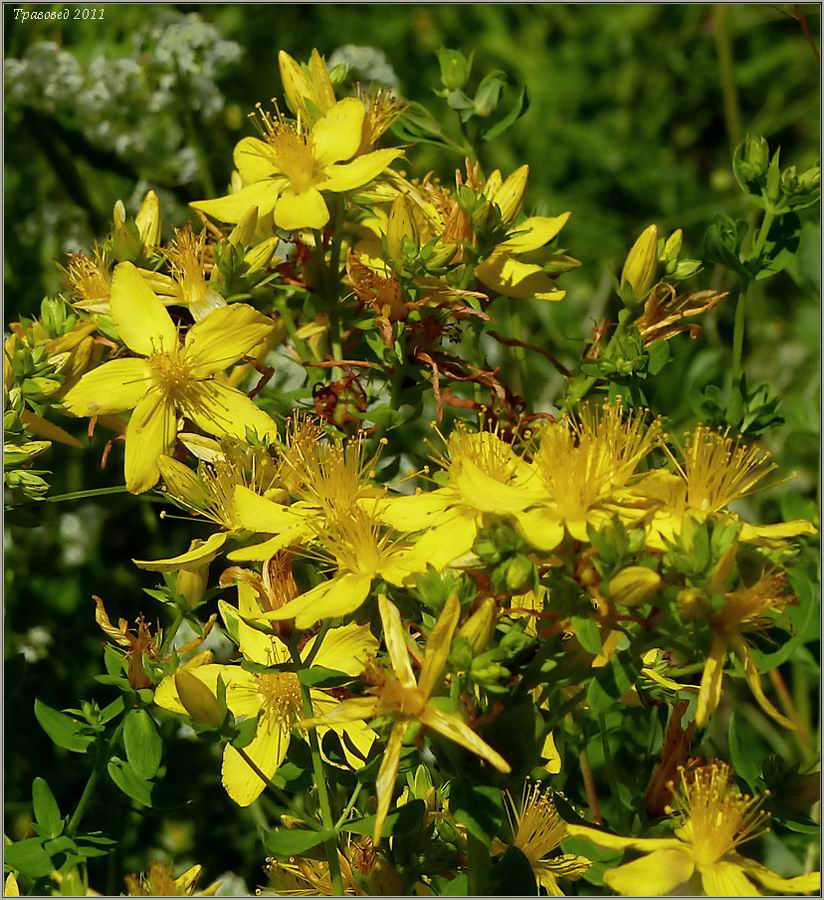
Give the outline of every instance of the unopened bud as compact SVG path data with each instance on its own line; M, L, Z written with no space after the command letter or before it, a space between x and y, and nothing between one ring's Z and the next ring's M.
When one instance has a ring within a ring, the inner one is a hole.
M420 247L418 231L413 216L411 205L403 194L398 194L393 202L389 213L387 231L387 242L390 258L394 260L402 260L404 242L411 243L417 251Z
M464 87L469 79L472 63L472 55L468 58L459 50L453 50L442 47L438 52L438 59L440 67L441 80L445 88L449 90L458 90Z
M802 173L798 178L798 191L801 193L811 192L820 188L821 176L821 170L819 166L815 166Z
M114 205L113 214L112 251L119 262L129 261L134 262L141 258L142 240L136 222L127 220L125 208L123 201L119 200Z
M160 241L160 232L161 226L159 198L155 192L150 190L146 195L136 216L135 221L143 246L144 253L149 253L157 247Z
M656 276L658 264L658 231L656 225L650 225L638 238L631 249L626 259L621 276L620 283L621 287L629 289L635 302L640 301L652 286Z
M482 652L486 647L494 634L498 611L494 598L487 597L459 630L458 636L463 637L469 642L473 655Z
M783 191L788 194L794 194L798 192L798 181L797 170L795 166L790 166L781 174L781 186Z
M258 211L257 207L252 207L248 211L242 218L229 235L228 239L230 243L243 246L248 246L251 242L258 223Z
M209 566L207 564L197 569L183 569L179 570L176 577L175 588L177 595L183 599L186 608L191 610L200 603L205 593L208 582ZM200 542L192 541L193 545Z
M678 593L676 600L677 609L682 619L686 621L695 621L706 618L711 609L711 603L709 598L703 590L696 588L686 588Z
M766 173L769 162L769 144L763 136L757 135L755 136L747 136L744 142L743 158L746 174L750 180L756 180Z
M781 174L779 164L779 156L780 150L777 150L770 163L767 173L767 177L765 191L765 195L768 202L772 204L777 204L781 197L780 178Z
M651 569L641 566L631 566L622 570L609 581L608 592L611 599L616 603L629 607L640 605L650 599L658 590L661 584L661 577Z
M681 249L683 236L683 229L678 229L669 236L664 244L663 251L661 258L661 262L676 262Z
M529 166L525 164L520 167L510 174L491 199L500 208L502 223L511 224L518 215L522 207L529 176Z
M175 684L181 703L190 717L195 723L215 728L221 724L224 718L224 713L217 698L207 686L192 673L184 669L179 669L174 676Z

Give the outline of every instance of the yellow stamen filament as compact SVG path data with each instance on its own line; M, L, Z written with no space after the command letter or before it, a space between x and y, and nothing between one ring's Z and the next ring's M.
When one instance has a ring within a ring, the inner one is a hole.
M514 836L513 844L524 853L531 864L536 864L557 848L565 833L566 828L565 823L558 813L552 799L552 790L537 784L527 783L524 788L520 804L518 808L507 794L507 813Z
M271 674L256 675L256 691L259 696L264 715L279 724L287 726L292 724L302 711L302 697L298 676L291 672L280 672Z
M726 594L724 607L712 620L714 627L727 633L755 629L769 622L763 614L771 610L781 611L793 599L786 591L786 577L781 574L771 574L763 577L751 586Z
M278 115L273 116L258 105L257 112L254 118L255 123L271 148L276 165L289 181L293 190L298 193L306 190L318 179L315 165L314 150L310 137L301 130L300 123L295 124Z

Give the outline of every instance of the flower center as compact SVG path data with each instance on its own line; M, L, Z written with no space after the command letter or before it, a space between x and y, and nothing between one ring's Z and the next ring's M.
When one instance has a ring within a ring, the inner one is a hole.
M549 788L545 790L538 784L525 787L519 811L514 810L514 805L510 800L507 810L515 836L514 845L524 853L530 863L535 864L546 856L558 846L565 833L565 826L554 805Z
M302 712L302 696L298 676L290 671L257 676L257 690L261 700L261 705L265 715L272 718L279 723L288 725Z
M298 193L302 192L311 187L315 180L315 164L312 145L307 138L285 123L280 123L268 136L268 140L272 149L275 160L278 167L288 179L293 190Z
M730 784L730 768L724 763L713 763L690 773L680 770L681 783L673 798L673 810L684 818L684 823L677 834L692 845L694 862L700 868L712 865L741 844L765 833L767 814L759 809L764 797L752 797L739 793L736 787Z
M160 352L154 352L148 360L157 381L167 396L180 399L185 390L195 381L190 366L183 355Z

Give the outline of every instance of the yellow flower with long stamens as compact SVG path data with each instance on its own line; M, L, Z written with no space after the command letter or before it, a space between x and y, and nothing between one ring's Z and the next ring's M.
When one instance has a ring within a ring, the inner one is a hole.
M528 465L493 429L473 433L459 423L449 436L444 453L435 459L445 468L448 483L444 487L410 496L395 496L375 504L377 515L394 528L407 532L424 531L424 535L416 543L414 554L439 570L470 551L487 515L514 514L524 509L535 497L527 488L532 475Z
M558 546L567 532L577 541L588 541L588 525L599 526L616 514L628 517L642 515L623 502L625 489L635 476L638 465L653 447L659 428L658 420L648 423L643 412L625 414L619 404L606 402L601 406L584 406L579 423L569 418L544 426L532 465L539 487L537 500L529 509L515 513L519 529L529 542L543 550L551 550Z
M458 716L444 712L431 702L431 696L442 680L452 641L460 616L460 604L456 595L452 595L447 601L429 636L419 677L416 681L410 664L405 632L398 608L384 596L379 596L379 610L392 671L373 669L367 670L366 676L373 681L369 696L347 699L325 714L300 723L302 727L336 726L357 721L368 721L376 716L389 715L394 722L376 781L377 807L373 840L379 842L390 807L399 765L402 744L408 724L418 722L479 756L499 771L505 774L512 770L505 759L484 741Z
M323 192L340 193L361 187L374 179L403 153L400 149L382 149L356 156L361 143L366 108L357 98L348 98L338 102L313 124L309 131L304 131L299 119L297 123L259 111L259 126L264 139L244 137L235 148L234 158L244 186L239 191L222 198L194 202L192 206L222 221L236 223L254 206L262 218L273 211L276 226L289 231L305 228L322 229L331 217Z
M111 313L124 344L139 356L112 360L85 374L63 399L63 407L75 416L94 416L134 409L126 430L125 476L128 489L135 494L151 489L159 478L158 457L171 452L176 438L178 416L186 416L207 433L218 436L229 434L244 439L249 428L261 435L277 431L270 417L242 392L221 383L215 377L258 345L274 327L272 321L246 304L235 304L215 311L189 329L181 348L176 327L163 305L131 263L121 263L115 271L111 293Z
M125 877L127 896L155 896L159 897L192 896L214 896L221 886L221 882L215 882L202 890L196 891L196 883L202 870L202 865L194 865L175 879L171 866L160 862L154 862L145 874L133 874Z
M513 835L512 844L525 855L539 885L544 888L549 896L564 896L558 884L558 877L577 881L591 866L590 860L582 856L555 853L561 842L567 835L566 823L559 815L552 799L552 790L537 784L526 784L520 803L516 804L509 794L505 794L506 809Z
M764 614L770 611L780 612L793 598L786 593L786 578L778 573L764 576L752 585L724 595L724 607L709 619L712 636L710 650L703 673L698 697L695 720L699 726L704 726L721 700L724 666L727 653L731 650L741 662L746 680L757 702L768 715L784 727L795 730L797 726L777 710L764 693L759 672L750 652L745 633L769 625L770 619Z
M222 782L230 797L240 806L247 806L259 796L286 756L295 724L303 715L303 700L298 675L293 671L248 672L238 665L207 664L188 670L216 696L218 677L226 687L226 705L236 717L258 717L257 731L254 739L242 752L227 744L223 753ZM262 611L251 584L238 582L238 610L225 603L219 605L229 632L234 636L245 659L262 666L276 666L292 661L286 643L274 636L263 634L247 625L243 619L259 617ZM328 630L312 660L314 664L353 676L359 675L368 659L377 650L377 642L366 626L351 624ZM352 722L328 726L338 734L348 763L355 768L362 766L376 735L362 722ZM174 675L163 680L155 693L155 702L165 709L184 715L188 712L181 701ZM310 692L313 709L323 716L335 709L340 703L333 694L313 688ZM300 650L303 660L311 656L318 638L314 637Z
M675 469L675 474L660 468L648 474L634 489L638 494L657 503L659 507L652 520L648 543L655 548L664 549L666 540L672 540L680 532L684 518L689 517L702 521L715 514L725 514L730 503L756 491L764 480L776 467L766 452L740 443L728 435L729 429L719 433L704 426L699 426L686 438L681 461L664 445ZM805 519L772 526L743 524L740 538L745 541L780 539L816 533L815 527Z
M679 769L680 783L674 793L673 807L668 810L677 824L674 837L652 838L621 837L583 825L567 824L569 835L588 838L598 846L608 849L635 849L645 854L636 860L608 870L603 877L606 885L622 895L661 895L668 894L682 885L693 885L695 875L706 896L753 896L761 893L755 883L782 895L820 891L820 872L813 872L793 878L783 878L765 866L738 853L738 846L767 832L767 814L760 809L764 796L756 798L741 794L730 781L731 775L729 765L714 762L694 770ZM696 884L688 892L695 893Z

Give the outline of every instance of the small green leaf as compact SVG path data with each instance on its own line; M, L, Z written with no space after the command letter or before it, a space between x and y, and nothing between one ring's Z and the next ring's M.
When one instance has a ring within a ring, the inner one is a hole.
M474 785L466 781L461 780L453 783L450 798L450 804L454 812L456 821L465 826L469 832L484 844L488 845L499 829L504 814L501 793L498 788L481 785Z
M54 709L38 699L35 702L35 715L42 728L56 745L74 752L85 753L94 740L93 736L83 733L84 724Z
M529 107L529 98L526 86L523 86L520 91L513 105L505 116L483 134L483 141L489 141L495 139L501 135L506 131L526 112Z
M162 741L156 725L150 714L144 709L132 709L126 715L123 734L124 746L128 762L137 775L144 780L152 779L157 773L162 756Z
M388 815L384 824L382 836L388 837L394 834L406 833L414 828L417 828L425 811L425 804L420 800L416 800L404 805ZM350 833L366 835L372 835L374 830L376 817L373 815L345 822L339 830Z
M33 782L32 791L34 814L38 828L38 834L44 838L49 839L57 837L63 831L63 822L57 802L47 782L42 777L36 777Z
M762 777L762 769L767 750L749 727L738 718L737 714L733 712L730 717L728 739L731 760L735 773L746 781L751 790L756 793L764 790L764 783Z
M511 845L492 868L489 895L494 896L534 896L538 894L534 875L529 861L522 851Z
M594 714L602 713L609 709L622 695L634 685L640 674L641 668L641 662L630 647L613 655L606 666L598 669L595 676L591 681L587 693L587 699Z
M278 857L287 857L301 855L321 843L333 837L336 832L329 830L322 830L316 831L296 829L279 828L266 834L264 841L267 851Z
M589 653L598 654L602 650L602 645L600 631L595 622L590 618L578 616L573 616L571 622L574 633L582 647Z
M114 784L128 797L148 807L153 807L152 791L153 785L149 782L142 779L127 762L114 756L108 763L107 770Z
M4 865L21 874L31 878L40 878L48 876L54 867L49 856L43 848L42 839L38 838L30 838L14 843L4 848Z
M336 687L346 682L351 681L353 677L337 670L329 669L321 666L313 665L310 668L304 669L297 673L301 684L308 687L326 687L324 688Z

